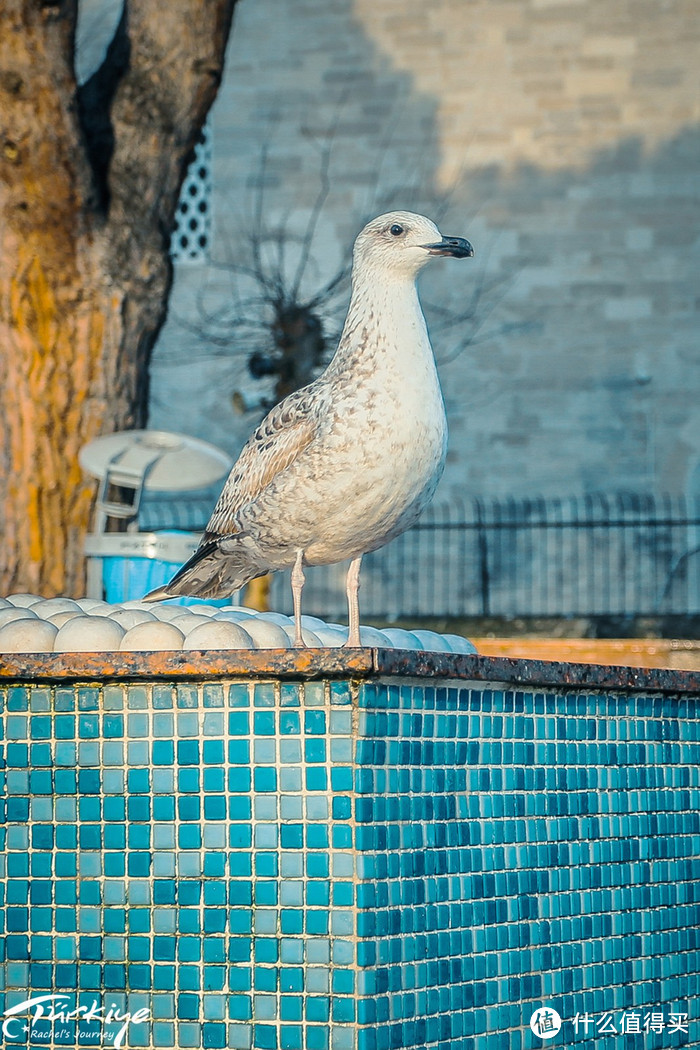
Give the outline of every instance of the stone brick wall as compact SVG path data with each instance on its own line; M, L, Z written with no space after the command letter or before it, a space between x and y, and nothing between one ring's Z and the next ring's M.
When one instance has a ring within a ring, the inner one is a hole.
M700 65L697 61L700 13L694 0L473 0L256 0L243 0L237 11L223 87L212 115L214 217L210 264L179 267L169 322L161 335L154 364L151 424L196 433L235 452L259 415L236 413L230 398L236 389L254 395L265 385L252 381L244 363L253 336L234 330L224 348L207 333L195 335L202 309L241 314L226 263L251 261L247 235L256 226L256 184L265 183L261 209L271 254L284 227L290 273L298 260L299 242L319 191L323 147L330 143L330 191L320 218L303 291L310 295L335 268L365 218L394 206L431 213L446 232L470 236L478 253L473 263L436 263L422 287L446 395L451 434L448 468L438 496L556 495L619 489L682 491L700 487L700 361L697 314ZM478 287L475 322L441 331L432 303L468 305ZM457 334L475 329L475 340L461 351ZM260 160L262 147L268 151L263 178Z

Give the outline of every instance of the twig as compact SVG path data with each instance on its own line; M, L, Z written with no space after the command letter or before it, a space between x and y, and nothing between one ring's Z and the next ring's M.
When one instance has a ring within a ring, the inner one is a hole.
M330 191L329 169L333 137L329 143L324 148L321 155L320 186L309 217L302 242L302 252L291 287L290 294L292 301L297 301L299 294L300 284L307 266L314 237L319 219Z

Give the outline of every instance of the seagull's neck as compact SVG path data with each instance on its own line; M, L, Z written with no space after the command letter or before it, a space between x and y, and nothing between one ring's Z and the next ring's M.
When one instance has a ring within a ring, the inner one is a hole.
M434 367L432 352L414 278L387 276L385 272L365 271L360 278L354 277L349 309L333 365L342 370L348 367L356 367L363 358L376 358L375 367L381 367L383 363L390 368L398 363L405 372L415 371L419 365L432 371Z

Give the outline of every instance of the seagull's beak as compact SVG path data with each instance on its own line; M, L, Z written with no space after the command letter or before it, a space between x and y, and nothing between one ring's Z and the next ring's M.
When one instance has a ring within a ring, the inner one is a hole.
M443 237L441 241L433 244L421 245L430 255L447 256L458 258L470 257L474 256L474 249L468 240L458 237Z

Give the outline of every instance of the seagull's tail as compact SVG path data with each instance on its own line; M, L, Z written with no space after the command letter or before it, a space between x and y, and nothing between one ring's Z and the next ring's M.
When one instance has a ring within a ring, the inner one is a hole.
M213 599L227 597L250 581L268 571L268 567L262 564L254 555L245 536L235 535L206 540L173 578L169 583L148 593L142 600L148 602L162 601L173 597L186 596Z

